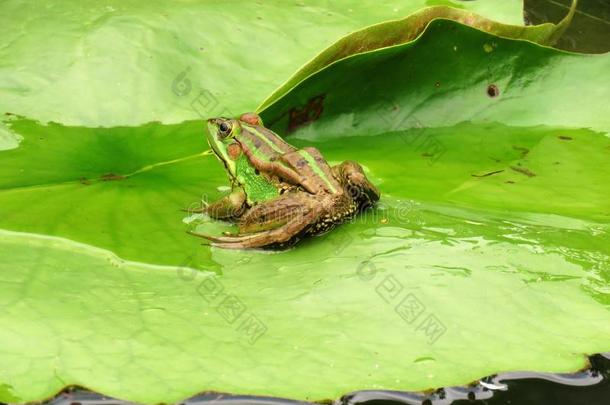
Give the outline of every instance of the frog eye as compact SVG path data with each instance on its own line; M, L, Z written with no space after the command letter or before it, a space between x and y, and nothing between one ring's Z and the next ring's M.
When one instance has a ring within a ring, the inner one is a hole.
M231 125L227 122L222 122L219 126L219 134L224 138L231 134Z

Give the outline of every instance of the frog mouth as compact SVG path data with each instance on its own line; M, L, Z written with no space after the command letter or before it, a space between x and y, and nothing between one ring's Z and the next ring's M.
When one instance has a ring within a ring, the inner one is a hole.
M222 162L224 168L226 172L231 180L235 180L235 172L234 174L235 167L228 162L228 158L225 153L223 153L217 149L217 146L212 143L208 143L211 148L213 153L220 162Z

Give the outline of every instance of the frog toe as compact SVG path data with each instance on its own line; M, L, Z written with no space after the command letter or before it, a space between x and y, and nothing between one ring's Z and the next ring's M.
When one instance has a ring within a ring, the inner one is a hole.
M227 238L229 237L220 237L204 234L188 230L187 229L187 233L191 235L206 239L213 242L220 242L222 238L223 239Z
M356 201L360 208L367 208L377 202L380 198L380 193L376 186L370 182L360 164L354 161L346 161L332 168L338 178L348 194L354 201Z

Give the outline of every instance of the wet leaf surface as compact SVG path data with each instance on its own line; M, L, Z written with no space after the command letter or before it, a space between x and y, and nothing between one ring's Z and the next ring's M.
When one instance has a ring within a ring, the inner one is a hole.
M610 68L609 56L574 55L519 41L504 39L449 21L435 21L415 43L349 58L317 73L262 112L266 122L296 145L316 145L332 163L352 158L362 163L383 194L379 207L336 229L285 252L231 251L208 248L186 233L192 219L183 209L220 196L228 181L219 163L206 150L201 120L168 124L197 113L159 113L161 123L147 123L158 99L120 114L118 105L102 103L96 111L87 99L68 100L64 124L37 122L57 116L43 94L36 105L12 92L9 104L31 118L10 117L3 132L14 143L0 152L0 310L0 376L0 401L23 402L49 397L68 384L78 384L111 396L146 403L173 402L205 390L319 400L361 389L416 390L467 383L479 377L506 370L573 371L584 366L587 353L607 350L610 333L610 262L609 115L605 80ZM259 82L245 98L233 93L226 98L228 108L249 109L278 83ZM252 69L252 74L283 79L294 67ZM99 23L89 33L131 22L108 17L112 24ZM217 89L239 87L243 78L220 80ZM115 88L100 90L111 98Z

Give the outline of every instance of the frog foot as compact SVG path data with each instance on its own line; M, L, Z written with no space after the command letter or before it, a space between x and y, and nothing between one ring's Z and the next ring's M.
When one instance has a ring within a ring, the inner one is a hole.
M260 248L272 245L277 245L279 246L289 244L294 240L294 236L308 224L298 223L295 222L289 226L282 227L274 230L270 230L251 234L240 235L214 236L190 231L186 231L191 235L200 237L210 241L212 246L217 247L235 249Z
M214 236L189 232L192 235L204 238L212 242L211 245L215 247L234 249L261 248L274 245L283 246L296 241L294 237L306 224L295 224L289 227L284 227L273 230L265 231L252 234L225 236Z
M217 237L210 235L197 232L191 230L187 230L186 232L191 235L203 238L212 241L216 241L214 240L218 239L223 237ZM232 233L228 231L226 231L222 233L225 237L232 237L241 236L238 234Z
M345 161L340 164L332 167L333 172L344 188L346 192L358 206L358 211L371 207L380 199L380 192L367 178L361 165L354 161Z

